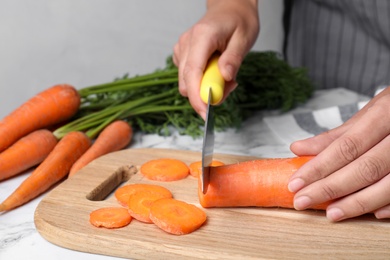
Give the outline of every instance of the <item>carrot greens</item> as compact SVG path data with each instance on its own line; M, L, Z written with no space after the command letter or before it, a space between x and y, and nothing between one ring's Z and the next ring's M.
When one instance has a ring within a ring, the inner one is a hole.
M156 133L160 135L170 135L172 129L178 130L180 134L185 134L194 137L201 136L203 132L202 127L205 123L196 113L190 105L188 99L180 95L178 88L178 69L173 65L171 57L168 57L165 68L143 75L130 76L127 74L120 78L108 83L83 88L79 90L81 104L78 113L71 122L57 129L54 133L59 138L71 131L87 131L87 135L91 138L95 138L103 128L115 120L127 120L135 130L139 129L147 133ZM311 96L313 89L312 83L308 79L304 68L292 68L274 52L256 52L252 51L245 58L237 76L237 81L239 85L235 91L231 93L225 102L215 108L216 112L215 124L216 130L222 130L229 127L239 127L242 121L249 117L256 111L264 109L279 109L286 111L305 101Z

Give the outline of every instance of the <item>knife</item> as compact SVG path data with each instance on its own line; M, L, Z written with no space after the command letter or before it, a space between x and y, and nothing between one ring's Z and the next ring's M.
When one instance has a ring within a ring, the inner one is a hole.
M213 157L214 143L214 110L213 105L217 104L221 101L223 97L224 89L225 82L218 68L218 63L219 55L215 53L209 60L203 75L200 88L200 94L201 98L207 105L204 133L203 143L202 150L202 172L200 177L201 179L201 189L204 194L207 192L207 188L209 183L209 177L210 165L212 161Z

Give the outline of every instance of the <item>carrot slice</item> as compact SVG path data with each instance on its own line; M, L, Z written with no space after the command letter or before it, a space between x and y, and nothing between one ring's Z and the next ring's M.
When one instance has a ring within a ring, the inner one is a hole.
M147 162L142 165L140 170L143 175L147 178L152 180L163 181L173 181L183 179L188 176L189 172L188 166L183 162L179 160L175 159L163 158L152 160Z
M161 229L166 232L171 234L178 235L188 234L198 229L203 225L207 218L206 213L202 210L194 205L178 200L170 198L166 198L164 199L160 199L156 201L151 205L150 212L150 219Z
M107 208L102 208L95 210L90 213L90 220L89 220L91 224L97 227L102 227L111 229L112 228L118 228L123 227L127 225L131 222L132 218L127 209L119 207L105 207Z
M167 189L166 188L159 185L149 184L142 184L139 183L135 184L130 184L123 186L119 188L115 191L114 195L118 201L121 205L127 207L128 205L129 197L133 194L139 191L143 191L146 190L162 194L166 197L172 197L172 193Z
M157 193L149 190L145 190L143 191L139 191L129 196L128 207L130 215L134 218L142 222L149 223L153 223L149 216L150 214L150 208L153 203L158 200L164 198L171 198L171 195L170 197L166 197L161 193Z
M192 176L197 177L199 176L202 171L202 161L195 161L189 165L189 172ZM217 160L213 160L210 165L211 167L226 165L222 162Z

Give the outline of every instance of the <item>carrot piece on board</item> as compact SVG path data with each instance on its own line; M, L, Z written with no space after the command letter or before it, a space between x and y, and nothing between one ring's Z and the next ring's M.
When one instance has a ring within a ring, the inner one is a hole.
M189 171L190 175L195 176L193 177L198 177L199 175L202 171L202 161L194 161L196 162L192 162L189 166ZM210 167L213 167L225 165L223 162L216 160L212 160Z
M73 163L90 147L91 141L83 132L70 132L62 138L46 158L33 172L30 176L26 178L16 190L4 201L0 205L0 212L3 211L9 210L26 203L47 190L53 185L65 177L68 173Z
M206 214L203 210L199 208L194 205L178 200L171 198L166 198L164 199L160 199L156 201L151 205L150 210L150 219L161 229L171 234L180 235L188 234L196 230L201 227L207 218Z
M295 171L312 158L311 156L304 156L302 157L266 159L261 159L243 162L217 167L210 168L209 185L205 194L202 193L200 180L198 183L198 193L200 204L204 207L244 207L249 206L294 208L293 203L294 194L289 191L287 187L289 179ZM329 202L312 207L316 209L325 209Z
M31 98L0 121L0 152L4 150L22 137L35 130L42 129L66 120L72 117L77 112L80 105L80 96L76 89L69 85L63 84L51 87Z
M121 187L117 189L114 193L114 195L117 200L122 206L127 207L128 205L129 197L133 194L140 191L145 191L145 190L153 192L162 194L165 197L172 197L172 195L171 191L166 188L159 185L149 184L136 183L132 184L128 184Z
M129 196L128 207L130 215L134 218L142 222L147 223L153 223L149 216L150 214L150 208L153 203L158 200L164 198L170 198L173 196L166 196L162 193L154 192L149 190L145 190L143 191L139 191Z
M92 145L75 163L72 167L69 173L69 177L73 175L82 168L95 159L103 155L107 154L111 152L117 151L127 146L131 140L133 133L132 128L126 121L118 120L108 125L99 135L95 141Z
M102 227L111 229L114 228L120 228L128 225L132 220L132 218L127 209L119 207L105 207L107 208L102 208L95 210L90 213L90 218L89 220L91 224L97 227Z
M185 163L181 161L176 159L164 158L159 159L151 160L141 165L140 172L147 178L152 180L163 181L173 181L183 179L188 176L189 172L189 168Z
M44 129L40 129L33 132L23 137L16 142L4 151L0 153L0 181L9 178L18 174L42 162L47 156L54 148L57 143L56 137L48 130Z

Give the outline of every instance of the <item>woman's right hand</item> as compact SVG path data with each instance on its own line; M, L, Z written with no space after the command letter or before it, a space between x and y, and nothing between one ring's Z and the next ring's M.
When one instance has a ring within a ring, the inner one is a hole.
M187 31L181 35L179 40L174 47L173 61L179 70L179 90L182 95L188 97L191 104L195 111L205 119L206 105L200 98L200 84L204 70L208 60L215 51L221 52L218 65L222 75L226 82L223 101L237 85L235 81L235 77L244 58L256 41L259 31L259 22L257 0L209 0L207 3L207 12L200 20Z

